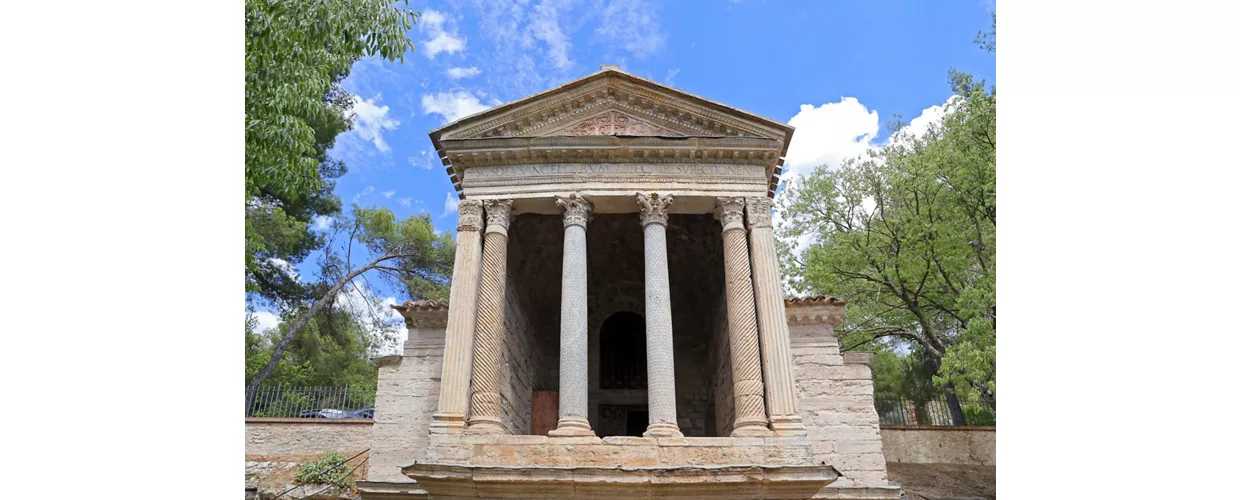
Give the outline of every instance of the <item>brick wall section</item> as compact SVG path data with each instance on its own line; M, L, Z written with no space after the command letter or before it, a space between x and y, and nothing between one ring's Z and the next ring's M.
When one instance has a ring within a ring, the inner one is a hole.
M429 441L429 425L438 403L444 344L444 328L430 329L412 329L402 355L381 359L378 375L374 426L372 435L368 477L376 481L411 481L400 472L400 468L424 458Z
M995 429L991 427L929 427L907 426L884 426L881 431L884 454L887 462L904 463L939 463L996 466L995 450Z
M713 390L715 425L715 436L730 436L734 422L735 414L729 339L727 328L726 301L725 297L720 297L719 304L712 319L711 346L711 364L713 376Z
M843 305L790 305L788 311L795 382L798 400L798 410L807 428L816 460L825 462L835 467L843 476L831 486L888 486L878 418L873 401L873 386L867 356L852 352L842 356L831 321L842 321Z
M550 352L559 346L541 346L537 344L535 332L510 278L508 282L503 323L505 328L505 348L503 355L504 368L501 372L501 421L510 434L526 435L531 433L532 426L533 394L539 374L547 364ZM558 351L554 359L558 362Z
M370 447L372 423L367 420L341 420L328 422L312 419L264 419L250 418L245 421L245 454L250 455L315 455L333 451L351 456Z

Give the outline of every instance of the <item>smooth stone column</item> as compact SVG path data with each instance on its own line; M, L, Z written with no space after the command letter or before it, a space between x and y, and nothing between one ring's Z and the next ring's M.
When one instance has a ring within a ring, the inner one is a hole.
M432 417L429 432L439 434L460 432L465 429L465 419L470 391L470 379L476 319L482 241L481 236L483 209L482 202L477 200L462 200L458 208L459 219L455 260L451 285L439 398L437 410Z
M501 418L500 371L503 362L502 356L504 332L503 319L504 315L508 233L509 224L512 213L512 200L486 200L485 205L487 224L484 239L477 321L477 334L475 339L472 371L473 385L468 432L483 434L506 434Z
M549 432L550 436L595 436L588 420L588 360L587 305L587 260L586 227L592 211L591 203L574 193L567 198L556 198L556 204L563 209L564 237L562 272L559 391L559 417L556 429Z
M644 437L684 437L677 424L673 352L672 321L670 303L670 282L668 272L666 233L668 210L673 202L673 196L654 193L648 195L638 193L637 197L644 234L646 324L648 379L648 406L649 424Z
M774 434L767 427L769 423L766 413L753 288L750 271L750 259L744 223L745 199L738 197L722 197L716 199L715 217L721 222L724 254L726 302L735 415L731 436L768 436Z
M784 308L784 299L771 226L771 199L764 197L746 198L750 236L749 240L752 262L754 287L761 349L766 386L766 398L770 421L770 429L780 436L805 436L807 431L797 411L791 359L789 333Z

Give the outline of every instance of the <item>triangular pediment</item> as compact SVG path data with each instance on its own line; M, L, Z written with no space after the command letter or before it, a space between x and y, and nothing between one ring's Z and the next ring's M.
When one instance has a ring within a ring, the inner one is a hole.
M441 140L596 135L686 137L747 137L773 139L787 144L791 137L792 127L613 69L607 69L547 91L460 119L430 133L438 149Z

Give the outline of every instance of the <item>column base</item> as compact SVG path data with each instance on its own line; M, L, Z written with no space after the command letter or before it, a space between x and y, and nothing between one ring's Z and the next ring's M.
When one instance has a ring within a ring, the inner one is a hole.
M740 422L734 423L734 428L730 435L732 437L769 437L775 435L772 430L765 427L764 422L761 423L749 421L751 422Z
M500 422L487 419L485 420L474 420L470 422L464 433L468 434L483 435L504 435L509 434Z
M680 438L685 437L676 424L650 424L647 429L643 434L643 437L665 437Z
M464 415L443 413L437 413L432 415L432 421L429 426L429 432L432 434L455 434L463 432L467 427L465 421Z
M806 436L808 432L799 415L780 415L776 416L772 416L770 420L770 429L780 436Z
M578 417L569 417L559 419L556 429L549 431L547 435L552 437L569 436L594 436L596 435L586 419Z

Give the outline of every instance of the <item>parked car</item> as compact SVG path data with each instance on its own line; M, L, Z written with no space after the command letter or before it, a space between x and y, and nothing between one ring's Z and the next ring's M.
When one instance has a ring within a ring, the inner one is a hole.
M355 410L350 411L335 409L326 409L310 410L303 412L299 415L302 418L315 418L338 419L354 418L369 419L373 419L374 413L374 408L369 408L365 409Z

